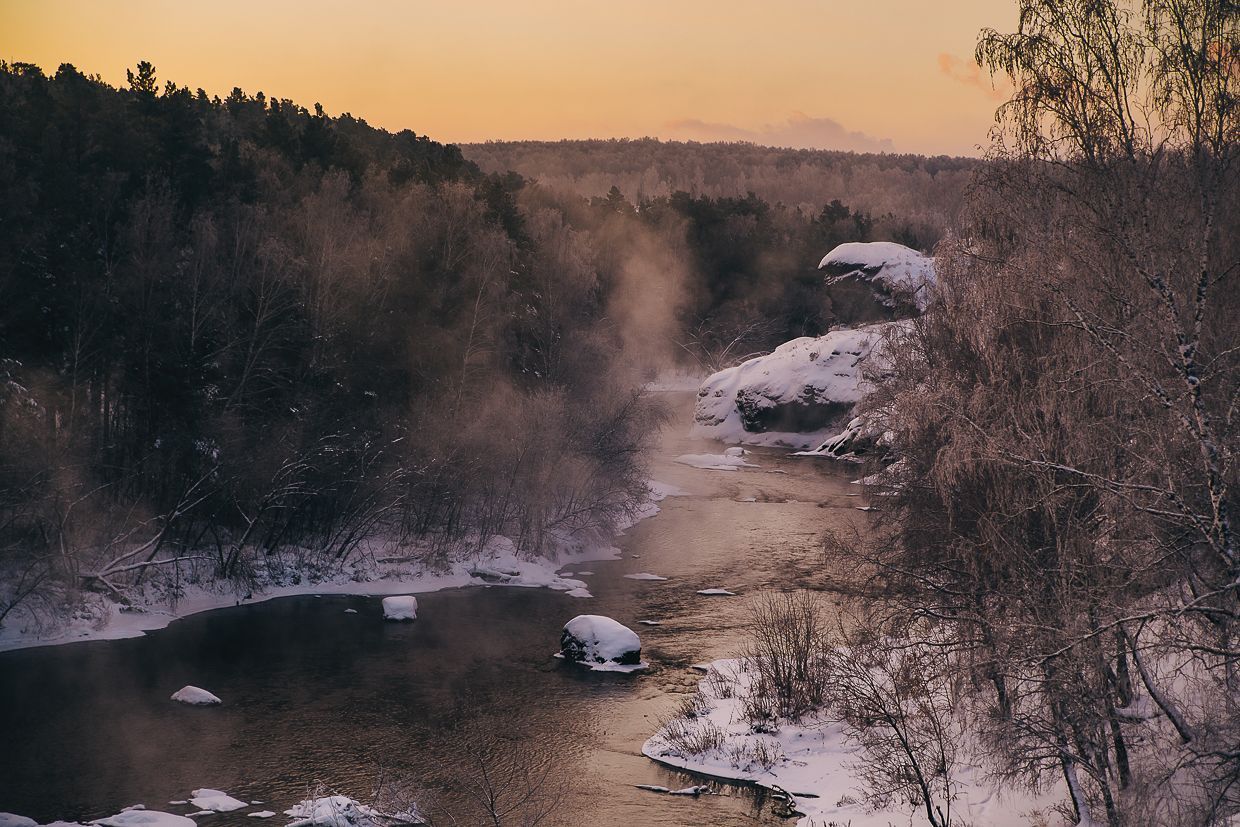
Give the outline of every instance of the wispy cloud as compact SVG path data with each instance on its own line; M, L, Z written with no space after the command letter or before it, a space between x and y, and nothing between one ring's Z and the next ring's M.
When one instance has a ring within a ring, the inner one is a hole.
M939 53L938 58L938 65L941 73L958 83L978 89L992 100L998 102L1004 100L1009 96L1011 88L1009 83L1002 78L994 79L984 74L979 66L971 60L965 60L948 53Z
M894 145L890 138L878 138L859 131L851 131L832 118L811 117L801 112L793 112L785 122L765 125L755 129L724 123L709 122L697 119L681 119L666 123L663 137L686 140L707 141L744 141L773 146L800 148L845 150L860 152L894 152Z

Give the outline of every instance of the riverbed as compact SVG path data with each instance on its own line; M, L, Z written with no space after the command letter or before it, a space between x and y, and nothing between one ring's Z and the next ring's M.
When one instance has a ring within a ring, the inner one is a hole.
M824 586L820 547L823 534L862 521L851 468L757 448L747 458L758 467L732 471L703 470L674 462L679 454L722 452L722 446L687 436L688 394L668 395L680 415L664 431L650 476L684 492L661 502L661 513L637 524L618 540L622 559L573 565L595 597L581 600L542 588L469 588L419 595L419 620L410 624L384 623L378 597L324 595L286 598L197 614L139 638L79 643L0 653L0 809L47 821L99 819L135 803L182 814L195 808L167 803L188 798L193 788L213 787L263 806L199 818L206 825L255 824L245 813L254 809L284 810L317 787L368 800L379 781L396 781L432 812L464 814L469 825L481 777L509 779L508 795L536 785L549 811L544 825L746 825L780 822L759 794L744 786L720 786L718 795L671 797L637 789L639 783L680 789L703 780L661 767L640 755L641 745L702 676L692 665L739 653L749 600L764 590ZM639 631L650 670L636 675L595 674L553 658L562 624L579 613L607 614ZM204 686L225 700L218 708L192 708L170 702L167 696L186 683ZM697 591L717 586L738 593L735 597L702 596ZM654 573L668 580L632 580L624 574Z

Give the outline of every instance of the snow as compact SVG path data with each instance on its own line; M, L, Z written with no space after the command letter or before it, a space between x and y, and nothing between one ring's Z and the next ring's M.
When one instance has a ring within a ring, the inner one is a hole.
M580 663L598 671L634 671L649 665L640 661L641 642L635 632L612 618L600 615L578 615L565 624L561 636L561 657L572 662Z
M698 590L696 594L710 596L736 596L736 593L723 588L706 588L708 589Z
M188 817L154 810L128 810L109 817L92 821L91 824L102 825L106 827L196 827L195 822Z
M0 827L37 827L37 822L33 819L27 817L5 812L0 812Z
M833 422L850 415L851 408L870 391L862 375L864 367L880 368L882 338L900 322L889 322L855 328L832 331L821 337L800 337L777 347L774 352L712 374L701 386L695 406L693 434L726 442L808 449L819 445L837 429Z
M676 457L674 461L678 463L705 470L735 471L743 467L756 467L739 456L723 454L684 454Z
M723 747L708 752L688 755L663 737L663 729L645 742L641 750L647 757L669 766L722 778L753 782L768 788L777 786L791 792L796 799L797 827L820 827L825 824L848 824L852 827L888 827L893 824L924 824L922 812L910 806L871 811L861 801L862 781L857 775L860 750L849 740L842 725L827 718L808 717L800 724L783 722L776 733L753 733L742 712L752 679L742 660L719 660L709 666L714 674L698 683L709 711L686 723L691 727L717 727L724 733ZM984 771L964 766L958 774L957 798L952 802L953 824L959 812L961 822L996 827L1026 827L1030 822L1029 812L1054 802L1054 791L1039 799L1023 793L996 790L988 783ZM720 697L713 688L729 683L732 697ZM764 753L776 759L769 765L752 757Z
M622 576L628 579L646 581L665 581L670 578L647 572L640 572L638 573L626 574Z
M417 598L410 595L389 596L382 599L383 616L385 620L400 621L411 621L417 618Z
M221 699L209 691L192 685L187 685L171 695L171 700L190 705L217 705L222 703Z
M928 305L930 289L935 282L934 259L908 247L892 242L851 242L839 245L826 254L820 262L818 268L831 270L825 282L830 285L846 280L856 280L874 285L881 291L880 300L889 306L894 305L894 294L909 294L920 311Z
M649 626L661 626L663 622L655 620L642 619L637 621L638 624Z
M195 789L189 803L203 810L218 812L228 812L249 806L245 802L232 797L223 791L207 788Z
M247 814L248 817L253 818L261 818L263 819L272 817L276 815L275 811L265 810L252 812Z
M385 814L346 796L340 795L330 795L305 800L284 812L292 819L286 827L381 827L391 821L406 822L422 822L421 816L415 812Z
M360 554L322 579L309 579L306 572L290 583L287 571L276 574L265 570L260 562L254 575L259 584L252 596L240 599L225 585L184 583L176 596L153 589L132 595L133 605L122 611L122 606L99 595L87 595L86 611L52 625L25 621L17 612L0 627L0 652L40 646L137 637L188 616L242 604L250 605L273 599L317 595L377 596L417 594L471 586L506 586L550 588L576 598L592 598L585 582L556 575L567 566L621 558L614 542L616 535L659 512L658 501L685 493L674 486L651 481L650 500L613 530L593 529L550 534L544 556L531 558L519 552L512 540L499 535L479 544L483 550L455 560L447 571L427 569L418 559L432 556L421 548L383 539L367 541ZM500 568L513 573L492 581L479 574Z

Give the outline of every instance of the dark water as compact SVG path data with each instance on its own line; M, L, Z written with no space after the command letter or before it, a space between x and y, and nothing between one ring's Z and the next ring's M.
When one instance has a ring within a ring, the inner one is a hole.
M724 786L719 796L676 798L636 790L635 783L682 787L701 780L663 768L640 755L640 746L700 676L690 664L735 654L742 640L747 598L766 588L821 585L817 550L824 530L858 519L846 471L771 451L755 452L761 469L730 472L703 471L670 462L679 453L720 451L717 445L693 442L672 429L667 434L652 476L690 493L664 501L662 513L637 525L620 542L624 559L571 566L570 570L590 570L591 601L545 590L506 588L456 590L419 596L419 619L413 624L383 623L378 597L289 598L195 615L138 639L81 643L0 654L0 809L46 820L102 818L136 802L178 813L194 809L165 803L209 786L282 812L318 784L366 800L380 778L406 778L418 797L470 818L469 792L477 787L479 751L498 754L504 767L538 771L556 786L551 824L745 825L779 822L749 788ZM652 671L636 676L591 673L552 659L561 626L576 613L604 613L638 629ZM199 709L171 703L167 696L184 684L202 685L226 700L221 707ZM242 813L204 817L209 825L258 823ZM698 596L695 590L718 585L741 593L736 599ZM671 578L667 582L627 580L622 574L647 570ZM500 743L480 746L481 732L500 732ZM634 625L642 618L662 620L659 628Z

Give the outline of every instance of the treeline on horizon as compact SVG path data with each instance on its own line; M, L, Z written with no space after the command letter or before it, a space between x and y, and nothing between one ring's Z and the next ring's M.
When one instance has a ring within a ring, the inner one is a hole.
M433 548L438 555L501 533L529 552L543 548L548 538L615 524L646 495L641 456L660 414L638 388L659 366L679 361L701 370L800 335L822 333L836 318L813 265L825 250L843 241L899 235L897 223L835 201L810 211L769 203L756 195L710 197L677 192L632 203L616 188L592 200L531 183L515 172L485 173L458 150L406 130L392 135L355 118L236 89L224 99L164 81L143 61L120 90L64 64L51 76L32 64L0 64L0 314L0 623L18 604L48 617L87 588L120 598L150 575L186 570L239 581L297 575L311 549L319 565L338 565L374 536Z
M767 202L814 214L826 203L837 200L870 217L881 240L897 240L928 252L962 208L970 178L985 162L976 158L906 154L883 154L771 147L745 142L687 142L644 138L544 141L491 141L461 146L465 157L487 172L514 171L549 188L592 197L602 197L613 186L638 203L683 192L695 197L726 198L753 194Z

